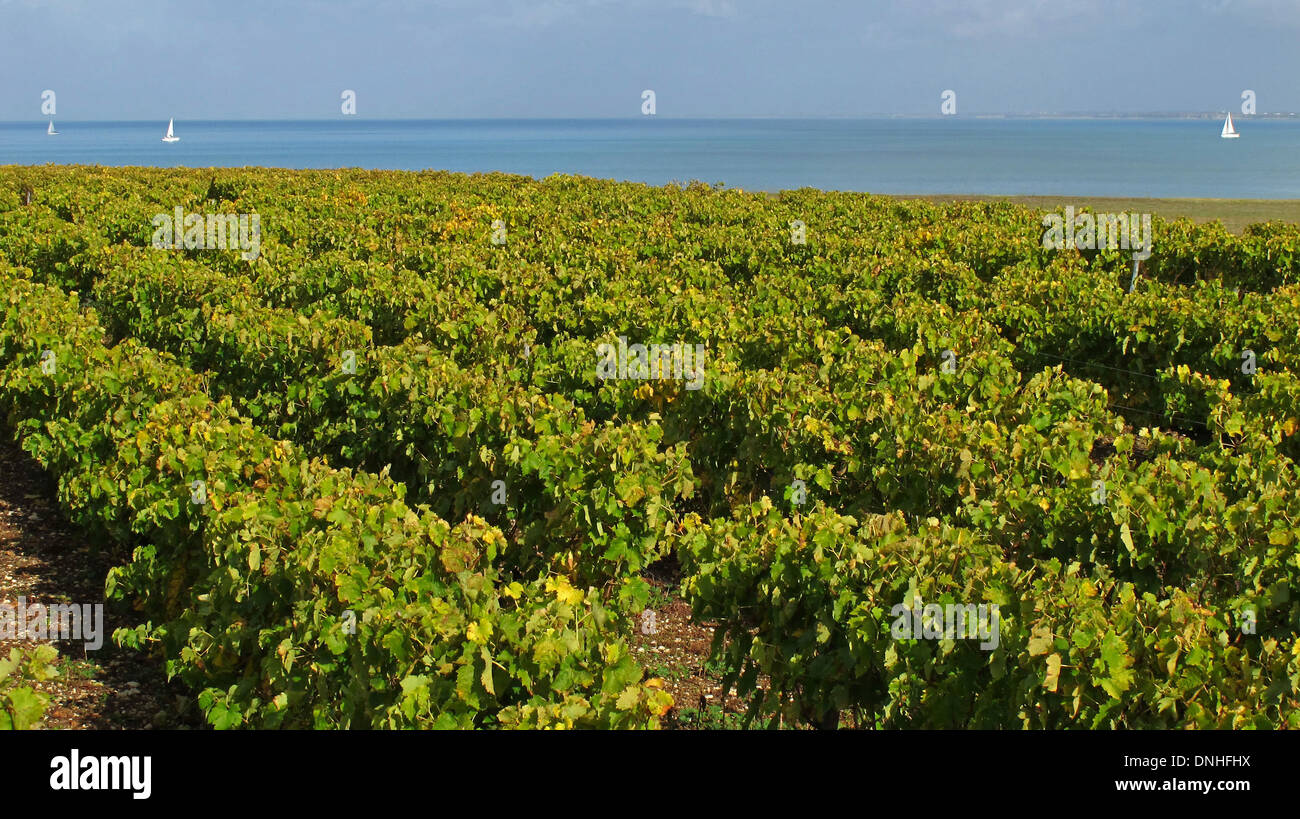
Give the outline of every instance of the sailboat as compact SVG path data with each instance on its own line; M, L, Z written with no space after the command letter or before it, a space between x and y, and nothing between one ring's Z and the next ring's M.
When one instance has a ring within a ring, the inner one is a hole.
M57 132L51 119L47 131L47 135L57 135L59 134L58 130Z
M1221 138L1229 139L1232 138L1238 138L1239 136L1233 125L1231 114L1229 111L1221 133Z
M179 141L180 138L174 135L174 119L169 119L169 124L165 135L161 140L165 142L170 143Z

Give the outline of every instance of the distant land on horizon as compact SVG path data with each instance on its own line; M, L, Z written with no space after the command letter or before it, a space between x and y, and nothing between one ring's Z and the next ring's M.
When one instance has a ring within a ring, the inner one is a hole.
M178 116L174 118L197 122L307 122L352 120L376 122L517 121L614 121L638 119L669 119L677 121L728 121L761 120L817 121L826 120L925 119L1168 119L1195 120L1220 119L1228 113L1227 109L1216 111L1182 112L1048 112L1022 113L970 112L953 115L929 114L873 113L847 115L793 116L756 115L752 116L691 117L657 114L652 117L639 115L600 117L470 117L445 116L423 117L393 117L356 115L346 116L302 117L278 119L256 118L216 118ZM129 123L152 122L156 119L113 120L54 117L40 117L27 119L0 119L0 124L23 124L51 119L67 123ZM1232 110L1233 116L1242 121L1265 119L1285 120L1300 117L1298 112L1263 112L1247 115ZM169 115L158 119L173 118Z

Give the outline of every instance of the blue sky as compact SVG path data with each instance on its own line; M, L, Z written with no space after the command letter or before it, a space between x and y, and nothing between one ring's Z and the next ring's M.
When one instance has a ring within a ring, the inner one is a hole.
M1240 111L1242 89L1256 91L1258 111L1300 111L1300 0L812 0L353 0L226 0L213 4L163 0L0 0L0 120L41 120L41 91L53 89L60 119L318 118L340 116L340 92L356 90L359 117L638 117L643 89L655 89L661 117L937 115L943 89L956 91L959 115L1053 112Z

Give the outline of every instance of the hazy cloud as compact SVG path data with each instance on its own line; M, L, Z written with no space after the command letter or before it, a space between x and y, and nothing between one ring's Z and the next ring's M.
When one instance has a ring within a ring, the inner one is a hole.
M414 0L226 0L218 5L167 0L0 0L0 52L5 54L5 79L0 85L0 119L38 120L41 89L57 90L60 119L301 118L337 116L339 91L355 88L362 117L594 117L638 115L642 88L657 90L660 116L849 116L880 113L934 114L943 88L957 89L962 114L1008 112L1225 110L1248 87L1258 92L1260 110L1300 110L1299 2L1295 0L830 0Z

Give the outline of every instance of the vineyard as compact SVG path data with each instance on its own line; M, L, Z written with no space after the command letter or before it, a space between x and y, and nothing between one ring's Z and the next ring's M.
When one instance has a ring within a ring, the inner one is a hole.
M755 726L909 728L1300 728L1300 226L1268 223L1232 235L1220 226L1154 219L1153 248L1134 285L1128 251L1043 248L1043 213L1006 203L940 204L799 189L774 196L694 185L658 188L578 178L346 171L6 168L0 169L0 426L56 480L62 512L115 561L105 596L133 607L140 623L113 640L159 658L217 728L657 728L679 706L630 649L651 603L650 571L673 573L696 621L714 626L713 662ZM257 252L192 247L156 249L157 214L257 214ZM995 606L997 634L987 641L895 635L898 606Z

